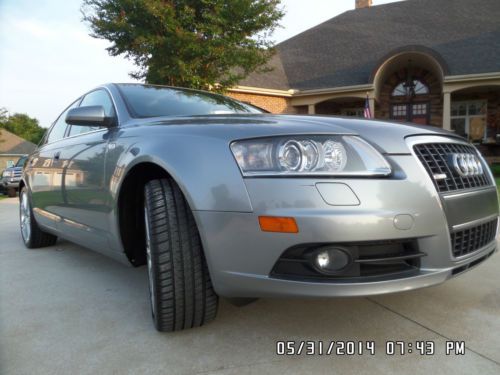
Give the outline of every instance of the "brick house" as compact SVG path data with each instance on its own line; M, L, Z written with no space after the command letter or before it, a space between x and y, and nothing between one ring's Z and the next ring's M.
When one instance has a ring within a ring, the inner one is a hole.
M367 94L372 112L376 118L412 122L445 128L467 137L472 141L482 144L483 152L500 155L496 145L500 140L500 0L409 0L371 7L371 0L355 0L356 8L331 19L277 45L277 53L269 63L270 72L251 75L230 91L229 96L251 103L275 113L317 114L328 115L362 116Z

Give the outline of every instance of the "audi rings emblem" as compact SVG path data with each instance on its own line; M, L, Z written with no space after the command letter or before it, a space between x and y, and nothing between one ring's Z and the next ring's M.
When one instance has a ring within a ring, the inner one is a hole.
M483 168L480 161L476 156L472 154L462 153L455 153L451 155L451 162L453 167L457 173L461 176L465 177L469 177L478 176L483 174Z

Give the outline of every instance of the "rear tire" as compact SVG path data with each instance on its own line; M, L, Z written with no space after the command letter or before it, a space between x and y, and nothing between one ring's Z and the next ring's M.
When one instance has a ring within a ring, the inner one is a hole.
M42 231L38 225L34 217L27 188L23 187L20 193L20 223L21 235L24 243L27 248L38 248L55 245L58 237Z
M173 180L169 179L162 179L148 182L145 187L145 207L144 211L146 230L146 240L147 262L150 288L150 296L153 319L157 331L171 332L200 326L214 319L217 313L218 297L213 289L198 230L191 211L182 193Z

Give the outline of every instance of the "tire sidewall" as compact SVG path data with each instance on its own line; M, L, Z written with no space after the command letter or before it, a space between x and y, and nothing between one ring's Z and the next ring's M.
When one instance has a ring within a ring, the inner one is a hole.
M147 202L147 197L145 197L144 202L144 217L145 235L146 257L148 274L149 296L152 319L153 319L156 328L160 327L159 326L158 315L157 313L158 309L158 299L156 281L157 283L157 268L155 252L153 244L151 240L151 222L150 209Z

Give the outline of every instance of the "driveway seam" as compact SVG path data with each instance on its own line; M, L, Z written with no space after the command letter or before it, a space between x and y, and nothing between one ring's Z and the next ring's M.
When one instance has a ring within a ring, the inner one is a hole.
M449 341L454 341L449 337L413 319L387 306L369 297L365 298L375 304L411 322ZM500 362L497 361L481 353L476 351L465 345L466 349L483 358L495 364L500 367Z

